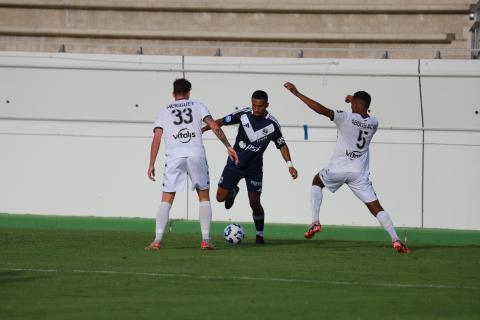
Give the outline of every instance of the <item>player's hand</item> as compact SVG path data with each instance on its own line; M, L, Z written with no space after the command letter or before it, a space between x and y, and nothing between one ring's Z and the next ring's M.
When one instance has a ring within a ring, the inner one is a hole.
M155 178L155 169L152 165L150 168L149 166L148 172L148 176L150 180L155 181L156 181Z
M293 83L288 82L287 81L284 85L285 88L295 95L299 92L298 91L296 87Z
M233 148L234 147L228 146L227 149L228 155L231 160L237 165L240 163L239 160L238 156L236 152Z
M298 173L296 169L293 167L289 167L289 172L293 179L296 179L298 177Z
M345 102L347 103L351 103L353 99L353 96L351 95L347 95L345 98Z

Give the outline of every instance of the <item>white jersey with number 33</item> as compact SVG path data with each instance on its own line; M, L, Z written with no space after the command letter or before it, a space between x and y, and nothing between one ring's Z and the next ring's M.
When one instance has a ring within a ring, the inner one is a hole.
M369 172L369 146L373 136L376 132L378 127L378 120L374 117L363 118L360 114L340 111L335 111L333 121L337 127L337 137L336 146L328 167L333 172Z
M158 114L154 124L154 128L163 128L163 137L165 144L165 152L167 160L183 157L188 157L193 156L206 158L201 129L203 119L211 114L208 109L203 103L188 100L178 100L162 108Z

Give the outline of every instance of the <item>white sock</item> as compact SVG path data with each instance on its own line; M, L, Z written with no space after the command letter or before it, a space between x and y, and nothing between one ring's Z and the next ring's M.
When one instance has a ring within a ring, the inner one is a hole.
M161 203L157 211L156 218L156 234L155 241L161 241L163 237L164 231L169 219L169 213L171 206L171 204L167 202L161 202Z
M386 211L381 211L377 213L376 217L379 222L384 228L388 233L393 241L399 240L399 238L396 232L392 221L389 215Z
M322 188L316 185L312 185L311 187L310 198L311 209L312 219L312 223L319 222L319 218L320 208L322 202L323 196Z
M211 205L210 201L202 201L199 205L199 218L202 236L202 240L208 242L209 242L210 238L210 228L212 217L212 212Z

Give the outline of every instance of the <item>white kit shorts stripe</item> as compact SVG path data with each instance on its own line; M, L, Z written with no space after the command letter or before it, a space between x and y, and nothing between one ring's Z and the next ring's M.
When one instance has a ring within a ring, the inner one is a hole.
M367 203L374 201L378 199L371 182L369 179L369 172L333 172L328 169L329 168L325 168L320 171L319 175L324 185L333 193L337 191L343 184L347 184L357 198L359 198L362 202Z
M206 190L210 188L209 179L209 173L207 161L204 157L181 157L167 161L163 174L163 192L176 192L183 191L187 174L189 176L193 190L197 189L202 190Z

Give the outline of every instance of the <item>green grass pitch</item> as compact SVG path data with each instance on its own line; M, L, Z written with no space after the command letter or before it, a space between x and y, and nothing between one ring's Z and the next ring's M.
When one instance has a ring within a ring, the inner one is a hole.
M395 253L383 228L326 227L311 241L302 239L304 225L266 225L266 246L254 245L254 228L252 224L244 224L247 236L245 242L238 246L227 245L221 236L225 223L213 223L212 230L217 251L201 251L198 221L174 221L172 231L165 236L160 252L148 252L143 249L153 238L154 219L127 219L17 215L0 214L0 319L283 319L480 319L480 232L424 229L407 229L408 244L414 251L408 256ZM405 228L399 232L403 237Z

